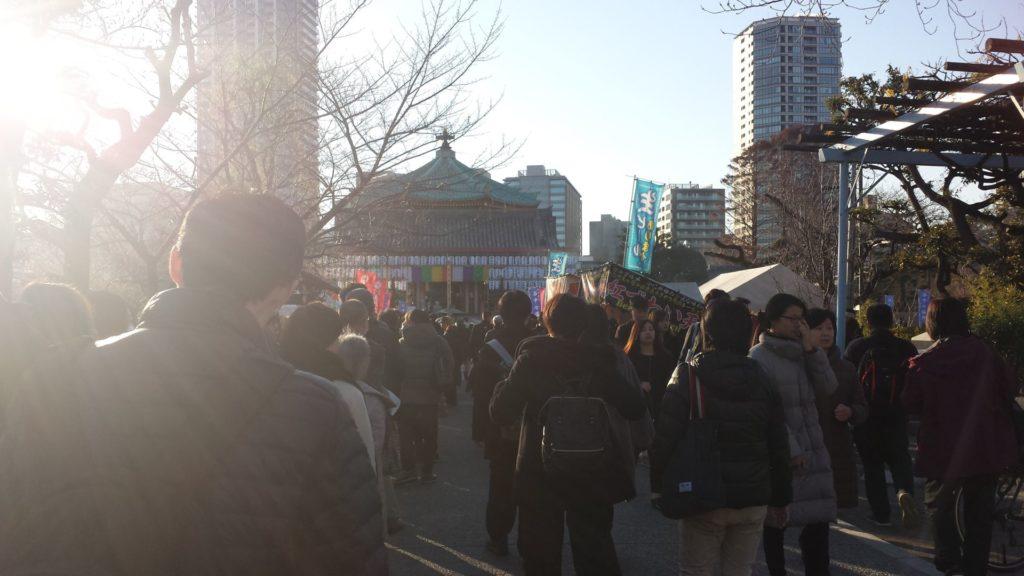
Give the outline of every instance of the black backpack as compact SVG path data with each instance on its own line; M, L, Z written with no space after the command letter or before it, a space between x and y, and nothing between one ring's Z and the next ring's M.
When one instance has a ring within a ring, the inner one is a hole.
M546 484L557 494L567 497L587 491L584 487L616 482L616 475L621 473L621 461L614 437L606 403L599 397L592 395L590 389L591 374L561 380L563 393L549 398L538 413L538 422L541 428L541 456Z
M867 350L861 359L858 368L859 379L869 406L869 410L885 412L892 408L900 406L900 397L905 386L907 366L905 359L893 346L877 346Z

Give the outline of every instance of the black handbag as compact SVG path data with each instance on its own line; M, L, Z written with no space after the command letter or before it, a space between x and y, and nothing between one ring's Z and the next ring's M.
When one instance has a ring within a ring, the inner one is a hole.
M688 382L690 394L689 422L685 435L676 445L662 478L660 509L664 516L671 519L680 519L700 514L723 507L724 492L722 482L720 453L718 442L718 423L705 418L703 389L692 366L688 366Z

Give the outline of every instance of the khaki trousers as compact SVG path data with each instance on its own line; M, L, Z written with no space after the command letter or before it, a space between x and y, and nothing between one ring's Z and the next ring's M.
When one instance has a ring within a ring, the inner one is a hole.
M767 506L757 506L740 509L720 509L681 520L680 576L711 576L716 573L725 576L750 576L760 542ZM715 572L720 564L721 572Z

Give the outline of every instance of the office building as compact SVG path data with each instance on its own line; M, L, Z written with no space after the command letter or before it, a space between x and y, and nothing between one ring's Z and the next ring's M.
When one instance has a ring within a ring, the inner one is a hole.
M703 252L714 247L714 241L721 238L725 232L725 189L688 183L686 184L670 184L665 187L660 205L657 228L659 242L669 246L686 246Z
M534 195L538 199L540 209L550 208L556 220L556 228L559 247L569 253L578 256L582 253L582 197L566 176L561 175L557 170L547 169L542 165L529 165L525 170L519 171L517 176L503 179L506 184L525 193Z
M198 179L200 184L213 191L256 191L275 194L309 217L316 212L318 187L317 168L316 73L318 0L199 0L197 4L199 39L197 54L201 67L210 73L197 87L198 153Z
M598 265L608 262L622 263L623 256L622 251L627 230L627 222L606 214L602 214L599 221L589 221L589 255L592 261Z

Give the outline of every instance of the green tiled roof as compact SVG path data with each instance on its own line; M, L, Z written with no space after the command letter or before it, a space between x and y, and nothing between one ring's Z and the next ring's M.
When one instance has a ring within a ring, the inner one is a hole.
M430 162L406 174L378 178L366 188L356 205L363 205L392 196L404 195L409 200L461 203L485 201L489 200L501 204L520 207L536 207L539 203L536 197L491 179L486 171L469 167L457 160L454 152L446 141Z

